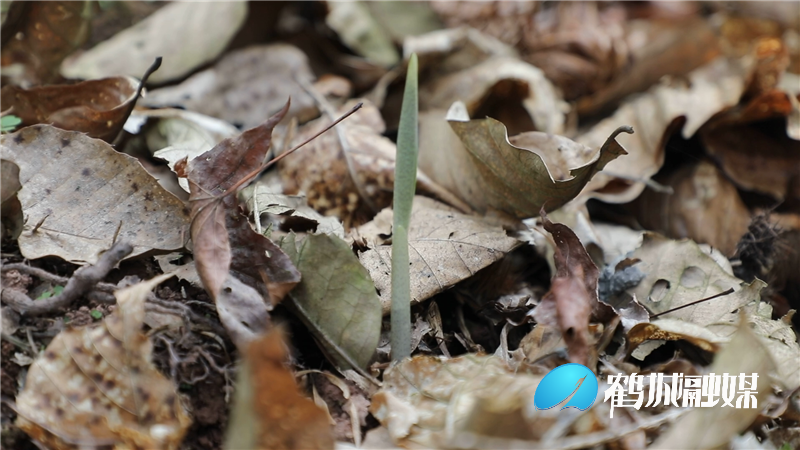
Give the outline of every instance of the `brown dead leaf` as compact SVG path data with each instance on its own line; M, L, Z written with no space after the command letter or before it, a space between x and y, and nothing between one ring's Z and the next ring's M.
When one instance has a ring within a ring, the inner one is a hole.
M37 441L52 449L71 449L107 446L119 450L132 448L177 449L191 421L178 396L174 384L160 373L151 362L152 343L141 331L144 318L146 296L155 286L172 275L164 275L116 292L119 308L99 326L66 330L59 333L30 367L24 389L16 398L17 425Z
M281 329L273 329L263 336L249 343L244 354L243 364L240 369L235 400L225 445L226 449L268 449L283 450L334 449L334 441L328 414L300 392L294 376L285 365L288 354Z
M19 2L10 6L9 19L3 23L2 40L4 44L2 48L2 58L3 76L9 76L15 85L30 86L49 83L58 78L59 65L71 53L82 45L88 39L91 28L91 20L94 4L89 1L55 1L53 2ZM148 64L152 62L151 57Z
M745 61L720 58L690 73L687 84L678 80L665 81L641 95L628 100L611 116L603 120L575 140L580 143L593 148L598 147L619 124L631 124L637 132L632 136L620 136L620 142L629 152L627 157L608 164L604 171L589 181L581 194L581 198L591 197L614 203L624 203L635 199L645 188L645 182L661 168L664 160L664 147L669 137L682 128L682 136L688 139L712 116L738 103L743 92L750 65Z
M508 236L501 227L489 224L477 217L461 214L454 209L428 198L418 196L414 199L408 234L409 244L412 304L418 303L450 287L496 261L518 245L519 241ZM392 211L386 208L371 221L358 229L356 239L364 241L368 249L358 255L361 262L367 269L379 292L384 314L390 310L391 294L391 245L383 239L391 235Z
M182 202L166 191L146 172L135 158L117 152L108 144L78 132L61 130L48 125L37 125L0 137L2 157L19 165L22 188L18 193L27 221L19 240L20 249L25 256L32 259L53 255L81 264L96 262L98 256L119 236L135 247L130 257L153 251L173 251L184 247L184 237L189 225L189 211Z
M614 139L622 132L633 133L631 127L620 127L606 135L605 143L589 148L561 136L537 132L527 133L509 140L505 125L493 119L469 120L464 105L458 101L451 107L447 118L452 131L440 130L422 137L419 162L421 169L440 185L452 192L478 212L494 214L503 217L525 218L537 215L543 206L549 211L559 208L577 195L588 181L610 161L627 152ZM517 147L514 142L524 143L527 147ZM565 151L569 156L560 156L561 151Z
M140 82L132 77L115 77L88 81L70 85L55 85L36 87L27 90L12 86L5 86L0 93L2 100L1 110L12 108L14 114L22 119L24 126L42 123L49 124L61 129L84 132L91 137L102 139L112 143L121 130L130 113L139 94Z
M697 242L710 244L729 257L736 253L737 243L747 230L750 223L750 212L740 198L735 187L716 166L706 160L695 164L684 166L664 180L658 180L661 184L672 188L674 193L668 194L648 189L637 200L637 220L646 229L661 232L672 238L689 238Z
M158 89L149 93L143 103L150 107L180 106L192 111L219 118L246 129L260 125L264 119L282 108L287 98L291 97L291 108L287 116L297 117L301 123L316 117L318 113L313 98L301 88L300 81L311 83L314 77L305 54L295 47L287 44L273 44L251 47L231 52L217 62L213 67L193 75L179 85Z
M191 237L197 270L206 289L214 300L222 323L240 348L268 326L268 313L300 280L300 274L286 255L277 245L252 229L245 214L239 209L237 196L227 191L262 165L271 143L272 130L288 111L289 102L282 110L258 127L249 130L234 138L226 139L207 152L189 162L186 174L190 184L192 211Z
M599 271L589 255L574 232L565 225L551 222L543 212L542 218L543 226L552 236L555 243L555 274L549 291L531 314L538 323L550 326L558 326L568 347L570 361L585 365L589 364L591 340L589 329L590 316L605 319L614 314L609 308L598 301L597 290Z
M248 4L240 2L204 2L196 4L178 2L168 4L137 24L100 43L90 50L76 54L65 61L61 69L63 75L70 78L91 79L119 75L136 75L142 73L156 56L166 56L164 67L151 78L155 84L184 77L200 66L216 59L229 44L247 16Z

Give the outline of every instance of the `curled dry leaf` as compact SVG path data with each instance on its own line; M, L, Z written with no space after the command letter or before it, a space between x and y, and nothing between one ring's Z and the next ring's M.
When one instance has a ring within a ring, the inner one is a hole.
M771 392L767 375L775 369L775 364L761 340L751 329L743 316L738 329L727 345L717 356L709 369L709 373L734 375L745 374L758 374L757 391L753 392L757 408L740 408L724 407L720 404L714 407L690 409L689 413L677 421L657 439L652 448L662 449L685 448L716 448L724 446L733 438L748 428L758 416Z
M306 55L296 47L286 44L273 44L251 47L231 52L217 62L213 67L193 75L179 85L153 90L143 102L147 105L155 107L168 106L181 106L189 110L218 118L247 129L261 124L263 120L282 108L287 98L291 98L290 117L298 116L300 123L314 118L318 113L312 98L301 86L300 82L311 82L314 78ZM214 28L220 27L215 23Z
M281 247L291 259L302 275L302 281L288 294L292 302L287 306L295 311L316 338L330 359L340 368L348 368L351 364L345 357L362 367L366 367L376 350L380 334L382 318L381 304L369 274L353 253L351 247L340 238L325 234L311 234L300 240L292 233L281 241Z
M32 259L53 255L75 263L92 263L118 237L132 244L135 248L130 257L153 251L173 251L184 247L184 235L188 229L190 212L183 203L165 190L146 172L135 158L117 152L105 142L91 138L82 133L61 130L48 125L35 125L0 138L2 158L13 162L20 167L19 175L22 188L18 194L26 219L26 225L19 239L20 251L28 258Z
M757 278L753 283L745 284L722 267L695 243L689 240L674 241L653 233L645 233L642 245L629 256L641 261L636 265L646 276L635 288L628 290L652 314L661 313L702 299L720 294L729 289L735 289L732 293L668 313L664 318L679 319L702 326L707 326L718 321L731 322L735 316L733 311L759 298L761 289L767 284Z
M408 234L410 263L411 303L418 303L448 288L498 260L518 245L519 241L508 236L501 227L489 224L480 218L459 213L454 209L428 198L418 196L414 199ZM391 293L391 245L387 242L381 242L380 236L391 236L392 211L386 208L370 222L358 229L358 235L367 242L369 248L358 255L361 262L367 269L378 290L384 313L390 311Z
M207 152L188 163L188 169L179 164L179 172L186 172L191 192L192 215L191 232L196 266L203 284L215 302L221 321L235 343L241 347L268 326L268 311L278 302L300 281L300 274L288 258L277 245L252 229L245 214L240 211L236 194L227 191L261 166L270 146L273 127L285 116L289 106L288 102L282 110L258 127L249 130L234 138L226 139Z
M663 82L645 93L625 101L613 115L603 120L575 140L580 143L593 148L601 144L620 123L632 124L638 133L632 136L621 136L620 141L629 152L626 158L608 164L605 171L589 181L580 197L592 197L614 203L624 203L635 199L645 188L645 182L662 167L664 159L664 147L671 134L682 128L682 136L688 139L712 116L738 103L745 88L745 80L750 70L750 64L745 60L731 60L720 58L688 74L688 85L677 80Z
M704 161L694 164L686 165L663 180L658 180L660 184L671 187L674 192L669 194L647 189L637 200L636 216L640 224L646 229L663 233L672 238L689 238L697 242L710 244L727 256L732 256L736 251L737 244L747 230L750 223L750 212L741 199L735 187L714 164Z
M525 133L509 140L506 128L502 123L490 118L469 121L464 105L458 101L450 109L447 119L460 144L449 131L443 131L439 141L423 141L420 150L420 166L434 181L455 194L478 212L521 218L534 217L543 206L547 211L555 210L575 197L592 177L610 162L626 152L615 139L621 132L634 133L630 127L620 127L606 135L605 142L592 149L560 136L537 132Z
M343 42L357 53L371 62L384 67L389 67L399 62L399 56L388 30L372 16L366 2L332 2L328 4L329 10L325 22L332 29L338 33Z
M56 85L36 87L27 90L12 86L5 86L0 93L2 97L2 111L12 107L14 114L22 119L23 126L44 123L66 130L83 132L92 137L111 142L117 137L129 115L138 96L139 81L131 77L115 77L88 81L70 85Z
M248 344L243 354L244 358L239 371L239 377L225 444L226 449L254 449L259 448L281 450L334 449L334 440L327 413L302 394L296 383L294 375L285 366L288 354L281 329L274 329Z
M151 289L172 275L163 275L116 292L118 309L99 326L65 330L58 334L31 366L24 389L16 398L17 425L37 441L52 449L107 447L121 450L130 448L177 449L191 421L178 396L175 385L161 374L151 362L152 344L141 331L145 313L145 300Z
M21 2L8 6L8 16L4 19L2 34L2 56L3 76L11 76L13 84L28 86L50 83L58 78L59 65L70 54L86 42L90 35L93 3L89 1L54 1L52 2ZM151 58L138 74L152 62ZM13 68L21 66L21 70Z
M93 48L68 59L62 65L61 72L65 77L86 79L120 75L136 75L142 73L157 56L166 56L164 67L150 79L155 83L161 83L183 77L202 65L214 60L227 46L245 20L248 9L246 2L205 2L196 4L177 2L165 6L134 26L123 31ZM169 31L169 40L164 37L165 29Z

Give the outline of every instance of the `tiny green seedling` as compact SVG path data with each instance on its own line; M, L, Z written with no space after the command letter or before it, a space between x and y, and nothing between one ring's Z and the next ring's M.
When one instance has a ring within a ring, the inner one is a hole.
M64 289L63 285L62 287L57 285L52 288L47 290L38 296L35 300L42 300L50 298L57 295L61 294Z
M103 313L97 310L91 310L90 312L90 316L95 320L99 320L103 318Z
M410 283L408 240L408 231L416 185L418 150L418 99L417 56L412 54L409 61L398 132L397 150L394 185L393 206L391 297L391 351L393 361L399 361L411 354Z

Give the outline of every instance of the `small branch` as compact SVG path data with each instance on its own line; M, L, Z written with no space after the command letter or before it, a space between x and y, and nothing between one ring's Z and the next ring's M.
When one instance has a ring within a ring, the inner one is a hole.
M31 316L46 314L66 307L92 290L119 262L133 251L133 247L129 244L122 242L117 242L107 251L103 253L95 265L79 268L69 280L61 293L51 298L34 301L25 295L13 290L6 289L2 290L2 299L21 314ZM20 294L26 297L27 301L21 300Z

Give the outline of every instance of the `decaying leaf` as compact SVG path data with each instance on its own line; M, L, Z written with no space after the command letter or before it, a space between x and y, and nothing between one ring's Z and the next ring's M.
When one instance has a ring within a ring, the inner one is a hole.
M196 265L203 284L215 302L221 321L237 345L243 346L268 326L268 311L284 297L300 280L300 274L283 251L271 241L252 229L245 214L239 210L237 196L227 192L245 177L260 167L270 146L273 127L285 116L289 106L288 102L282 110L258 127L249 130L234 138L226 139L207 152L189 162L186 174L190 184L192 211L191 234Z
M556 271L549 291L532 313L538 323L553 326L558 326L568 347L570 361L585 365L589 364L590 348L589 322L592 315L604 318L610 314L606 306L599 302L597 290L599 271L579 239L571 229L565 225L551 222L546 215L542 215L543 226L552 236L555 243L555 253L554 258Z
M688 74L688 85L677 80L663 82L644 93L627 101L611 116L603 120L575 140L580 143L593 148L599 146L611 132L622 124L631 124L637 132L632 136L621 136L620 142L629 152L627 157L608 164L604 172L589 181L581 195L595 197L607 202L624 203L635 199L645 187L644 183L660 169L664 160L664 147L669 137L682 128L682 136L688 139L712 116L738 103L745 88L745 80L751 67L746 60L731 60L719 58Z
M450 287L496 261L518 245L519 241L508 236L501 227L488 224L479 218L462 214L445 205L425 197L416 196L414 200L409 231L408 230L411 283L411 303L418 303ZM390 311L391 287L391 246L378 235L391 236L392 211L386 208L370 222L359 228L358 235L362 237L370 248L359 254L360 261L367 269L378 290L384 313Z
M420 167L437 183L455 194L478 212L521 218L537 216L543 205L547 211L555 210L576 196L591 178L608 163L626 152L616 141L616 136L622 132L633 133L631 127L621 127L607 134L606 142L591 149L561 136L537 132L526 133L509 139L505 125L493 119L469 120L463 103L457 102L449 110L447 120L461 145L450 136L444 136L437 147L424 140L420 152Z
M338 367L347 368L351 365L339 353L343 352L362 368L367 366L378 345L382 319L381 303L375 291L375 287L366 269L362 266L349 245L338 237L325 234L310 234L300 241L293 232L281 242L281 247L302 274L302 281L288 294L291 301L290 308L296 311L331 359Z
M641 247L632 253L629 257L641 260L636 266L647 276L636 287L628 291L652 314L658 314L702 299L720 294L729 289L735 289L732 293L668 313L664 318L679 319L701 326L706 326L719 321L731 322L735 310L760 298L760 290L767 285L759 279L749 284L745 284L722 267L695 243L689 240L673 241L653 233L645 233Z
M646 189L637 200L637 218L640 224L647 229L663 233L673 239L688 238L700 243L709 244L727 256L731 256L735 253L737 244L746 231L750 222L750 212L741 199L735 187L713 163L702 161L696 164L686 165L663 180L657 180L663 185L671 187L673 192L669 194Z
M2 97L2 111L13 107L14 114L22 119L24 126L36 124L48 124L62 129L86 133L90 137L102 139L112 143L120 131L129 115L138 96L139 81L131 77L114 77L87 81L71 85L55 85L36 87L27 90L12 86L5 86L0 93Z
M254 449L259 448L281 450L334 449L333 433L328 422L328 415L300 392L294 376L285 365L288 354L280 329L273 329L247 346L239 373L235 399L225 443L225 449Z
M143 103L152 107L171 106L181 106L189 110L221 119L246 129L257 126L283 106L287 97L291 97L290 117L297 116L301 123L314 118L318 113L312 98L301 86L300 82L311 82L314 78L306 55L296 47L286 44L274 44L250 47L229 53L210 68L193 75L179 85L151 91Z
M752 394L757 404L757 408L744 408L724 407L720 404L714 407L694 408L675 423L653 444L652 448L664 449L683 448L717 448L726 444L734 437L746 429L756 419L771 391L767 375L775 368L775 364L761 341L750 328L746 320L742 318L741 323L732 339L717 356L708 371L715 374L745 375L758 374L757 387ZM743 386L740 380L739 387Z
M164 67L150 79L156 84L183 77L198 67L215 59L226 47L246 18L248 8L245 2L205 2L197 4L178 2L163 7L144 20L89 50L66 60L60 70L65 77L88 79L119 75L135 75L143 73L156 57L165 55ZM169 40L164 37L164 31L169 30Z
M134 448L163 449L177 449L191 421L178 396L175 385L160 373L151 362L152 344L141 331L145 312L145 300L151 289L172 275L164 275L116 292L118 310L108 316L100 326L63 330L30 367L24 389L16 398L17 425L34 439L51 449L64 449L106 447L120 450Z
M53 82L58 76L59 65L67 56L86 42L90 34L93 3L89 1L54 1L52 2L20 2L9 6L8 20L4 20L2 34L2 55L3 77L10 75L15 85L30 86ZM146 65L136 74L141 74L154 58L150 58Z
M19 239L20 249L25 256L32 259L53 255L78 263L92 263L118 237L130 242L135 248L130 257L153 251L173 251L184 247L184 237L189 225L189 211L182 202L166 191L145 171L136 159L117 152L105 142L91 138L82 133L61 130L48 125L35 125L0 138L3 159L12 161L19 166L22 188L18 194L26 219L25 227Z

